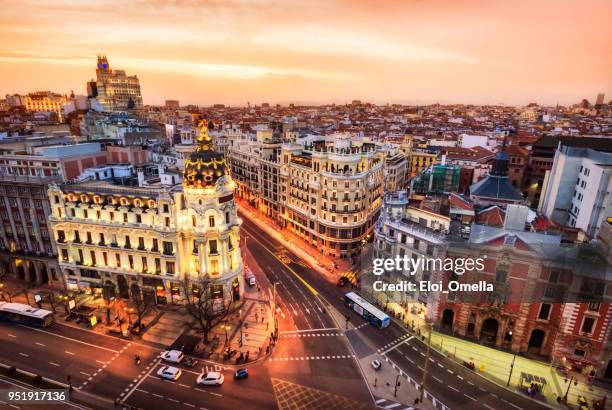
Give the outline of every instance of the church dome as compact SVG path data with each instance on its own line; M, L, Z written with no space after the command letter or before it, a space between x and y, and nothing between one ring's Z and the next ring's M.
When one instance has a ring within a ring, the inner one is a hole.
M197 145L195 151L191 154L190 158L186 160L184 173L183 184L184 188L214 188L217 180L230 173L229 172L225 157L222 153L215 151L214 145L212 139L208 134L208 121L204 120L199 123L200 130L200 134L197 139Z

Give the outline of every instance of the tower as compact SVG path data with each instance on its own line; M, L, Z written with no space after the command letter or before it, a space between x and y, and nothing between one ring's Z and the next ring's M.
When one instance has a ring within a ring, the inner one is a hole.
M208 135L208 122L204 120L199 123L200 131L195 149L185 164L180 222L178 228L182 241L182 252L186 264L182 270L193 281L208 279L214 283L215 297L227 304L240 299L243 289L243 265L239 247L241 222L237 214L237 208L233 196L235 184L231 178L224 154L215 151L212 138Z

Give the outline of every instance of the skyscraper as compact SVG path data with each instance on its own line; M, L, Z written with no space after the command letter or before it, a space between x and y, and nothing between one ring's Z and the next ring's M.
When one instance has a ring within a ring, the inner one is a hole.
M139 81L136 75L129 76L122 70L113 70L111 69L106 56L98 56L96 74L96 88L92 87L93 84L88 83L88 95L95 96L104 109L106 111L113 111L136 110L142 109L142 99Z

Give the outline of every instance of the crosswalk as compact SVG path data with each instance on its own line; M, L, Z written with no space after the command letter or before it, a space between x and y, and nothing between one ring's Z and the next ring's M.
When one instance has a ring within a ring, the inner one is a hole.
M353 355L324 355L322 356L308 356L286 357L277 357L268 359L271 361L300 361L321 360L328 360L347 359L351 359L356 357Z
M375 399L375 403L378 408L386 409L401 410L410 410L414 409L414 407L405 405L397 402L382 398Z
M357 282L358 276L356 272L352 271L344 271L346 272L342 272L340 276L343 277L347 277L349 281L353 284L357 284Z
M333 332L329 333L305 333L285 334L280 336L283 338L292 338L299 337L297 338L308 337L339 337L344 335L343 333Z
M202 367L202 372L206 373L209 372L221 372L229 370L230 368L225 366L217 365L206 365Z

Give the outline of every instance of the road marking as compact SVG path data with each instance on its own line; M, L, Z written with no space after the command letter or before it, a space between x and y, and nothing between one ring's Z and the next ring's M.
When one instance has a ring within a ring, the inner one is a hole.
M447 370L450 374L454 374L454 372L452 370L448 369Z
M395 403L384 407L384 409L391 409L401 405L400 403Z
M52 362L50 362L48 363L54 366L59 367L60 367L60 364Z
M39 346L46 347L46 345L42 343L38 342L35 342L35 344Z
M513 403L511 403L509 402L510 405L520 410L523 410L522 407L520 407L517 405Z
M183 402L183 404L189 407L195 408L195 405L189 403Z
M177 403L179 403L179 400L178 400L168 397L167 399L170 401Z
M495 410L494 408L484 403L482 405L490 410Z
M474 401L476 401L476 399L472 397L467 394L464 393L464 396Z
M13 338L17 338L17 336L13 334L9 333L8 332L8 336L12 337Z
M179 383L179 386L187 388L191 388L192 387L181 383Z
M459 392L459 390L454 387L450 385L448 385L449 388L457 392Z
M424 369L420 366L416 366L422 371L424 371Z
M24 357L29 357L29 355L24 353L19 352L21 353L18 354Z
M40 329L34 328L19 324L18 326L28 329L32 331L38 332L54 336L60 338L72 341L78 343L82 344L99 349L108 351L116 353L119 351L108 348L100 346L90 343L86 342L76 339L61 335Z
M96 360L97 363L104 364L104 365L108 364L108 363L104 361Z
M75 355L75 353L69 351L65 351L65 353L71 355Z
M79 373L84 375L88 377L91 377L91 374L84 372L80 371Z
M394 345L386 350L387 351L382 352L381 355L385 355L386 354L390 351L394 349L411 340L415 336L412 336L399 342ZM392 342L393 343L396 341Z
M309 332L326 331L337 330L339 329L335 327L333 328L326 328L310 329L302 330L288 331L284 331L280 332L280 334L284 334L303 333Z
M137 391L147 394L149 394L149 392L145 390L141 389L136 389Z
M421 352L418 352L424 357L425 357L425 353Z
M442 368L444 368L444 367L441 363L437 363L438 366Z
M220 397L223 397L223 395L218 393L210 392L210 394Z
M442 380L435 376L432 376L432 378L433 378L440 383L443 383Z
M473 386L475 384L473 382L469 381L467 383Z
M138 383L136 383L134 387L126 394L123 400L127 400L130 395L131 395L150 374L157 366L161 361L160 359L156 359L155 364L155 365L151 367L148 371L146 375L147 377L143 376ZM164 396L159 396L162 397Z
M152 393L152 395L159 398L163 398L164 396L154 393Z
M457 376L458 378L462 380L464 380L464 378L462 376L458 375Z
M197 388L197 387L193 389L206 393L208 393L208 391L200 388Z
M375 404L379 404L386 401L386 399L378 399L380 400L376 400L375 403Z

